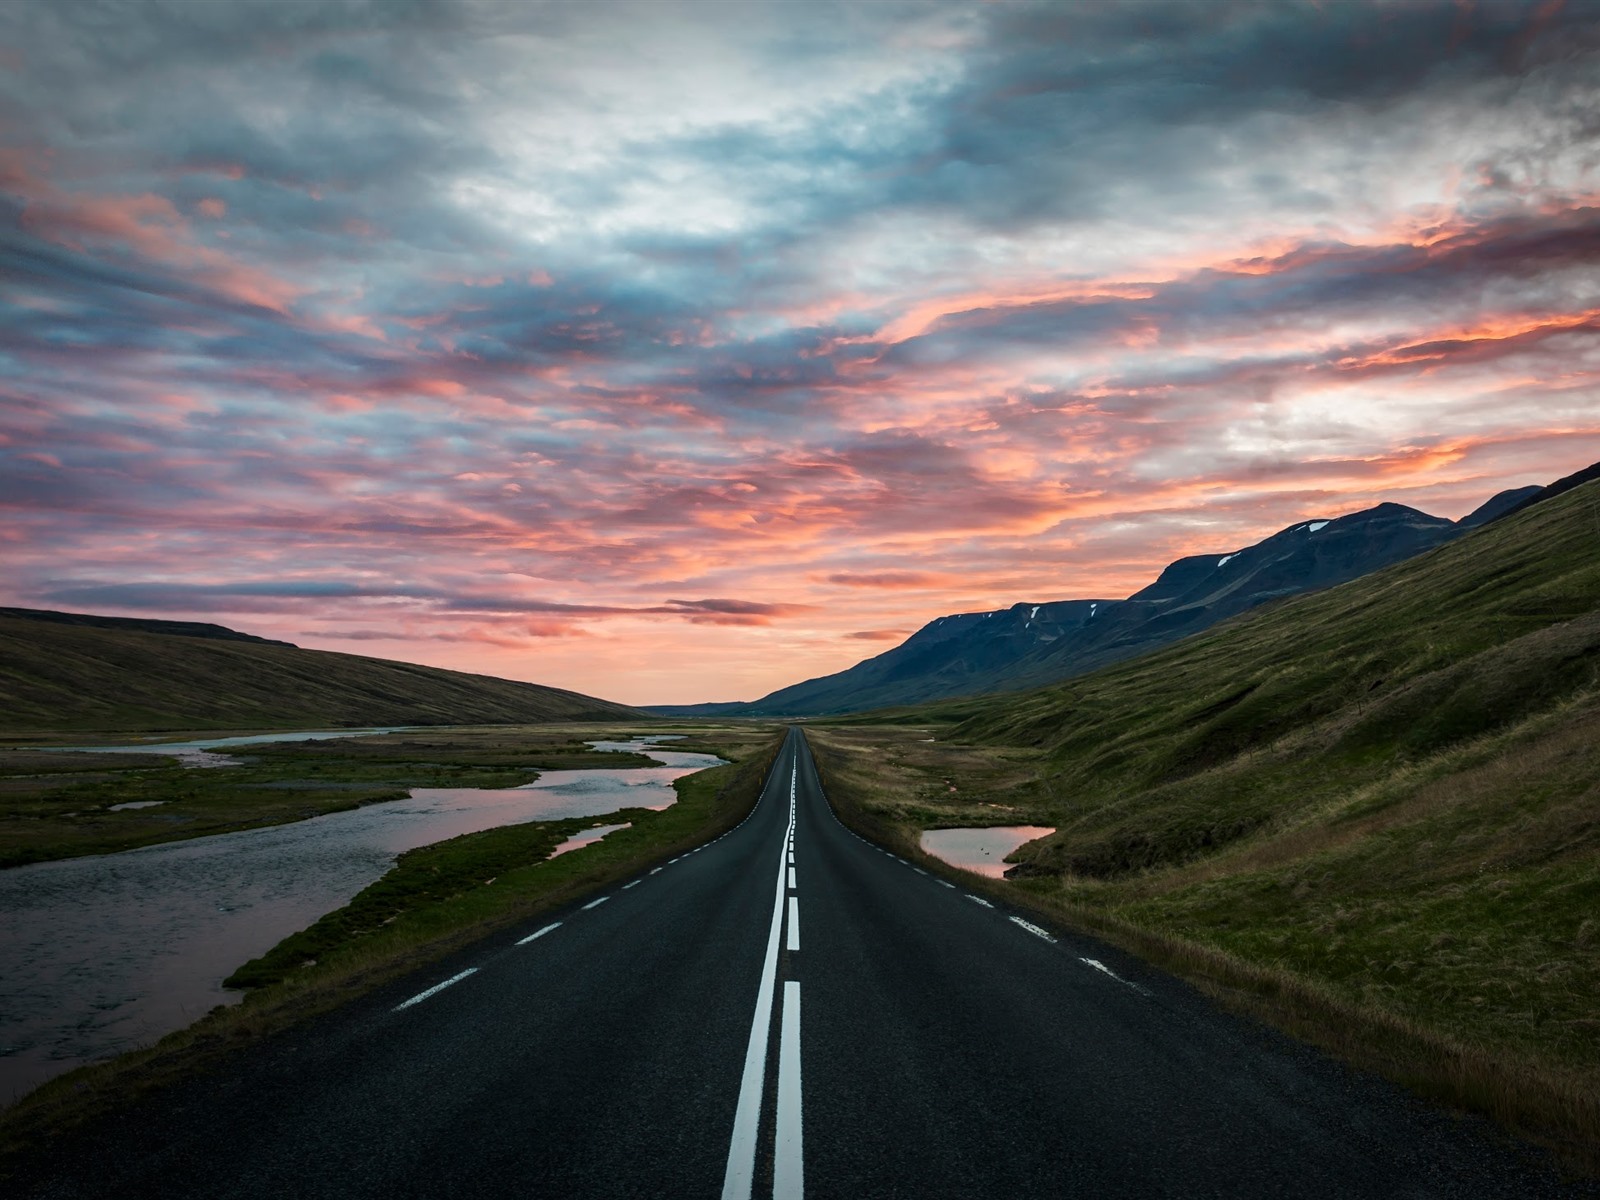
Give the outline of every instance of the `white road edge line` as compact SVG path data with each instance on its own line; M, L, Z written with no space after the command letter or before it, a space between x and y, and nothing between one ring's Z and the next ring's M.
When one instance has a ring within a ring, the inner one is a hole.
M524 945L537 939L551 932L560 926L562 922L554 922L519 940L515 945Z
M767 1046L770 1032L777 963L782 927L787 866L781 842L773 914L761 978L758 989L735 1115L722 1193L723 1200L750 1200L753 1187L760 1118L765 1081ZM795 820L791 815L789 826L791 832Z
M790 896L788 902L787 950L791 952L798 952L800 948L798 925L798 897Z
M446 980L416 995L396 1006L393 1011L397 1012L416 1004L430 997L476 972L478 968L469 968Z
M582 909L586 911L597 907L608 900L610 896L604 896L582 906Z
M803 1174L802 1103L800 1037L800 983L786 980L783 993L776 1116L773 1195L774 1200L803 1200Z
M1079 961L1104 974L1116 981L1143 995L1150 995L1149 991L1141 985L1122 978L1098 960L1087 958L1080 958Z
M1019 917L1012 915L1009 920L1025 930L1051 943L1055 943L1055 937L1045 930Z

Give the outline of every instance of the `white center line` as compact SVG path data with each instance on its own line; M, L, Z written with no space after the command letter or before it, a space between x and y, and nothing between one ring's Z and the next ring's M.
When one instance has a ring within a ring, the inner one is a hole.
M938 880L942 885L953 889L956 885L947 881L943 880Z
M642 881L637 879L636 879L626 884L625 884L622 890L627 890L638 885Z
M604 896L582 906L582 909L586 911L594 908L605 902L610 896Z
M800 948L798 925L798 898L790 895L788 902L787 949L791 952L798 952Z
M773 1200L801 1200L804 1194L803 1181L802 1108L800 1037L800 984L796 981L785 981L782 1007L775 1139Z
M551 932L560 926L562 922L554 922L519 940L515 945L523 945L533 941Z
M788 867L788 885L790 889L796 889L795 867Z
M653 869L648 873L652 875L660 872L663 868L659 866Z
M781 842L773 912L765 958L754 1010L722 1192L723 1200L749 1200L752 1194L762 1098L765 1085L765 1071L784 907L786 869L785 854ZM793 827L793 816L785 837Z
M993 907L992 903L978 896L970 894L965 894L967 898L984 907L989 908Z
M475 973L479 968L469 968L446 980L416 995L396 1006L393 1011L398 1012L422 1001Z

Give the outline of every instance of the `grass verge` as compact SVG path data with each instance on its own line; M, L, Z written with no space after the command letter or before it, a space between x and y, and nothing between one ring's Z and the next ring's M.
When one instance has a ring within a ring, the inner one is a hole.
M1434 859L1443 876L1431 886L1394 887L1406 860L1414 878L1419 844L1443 839L1427 824L1371 840L1353 835L1344 845L1345 880L1323 841L1278 849L1275 865L1264 865L1270 839L1257 838L1225 854L1111 881L1036 872L1001 881L963 872L921 850L923 829L968 824L1054 823L1048 790L994 786L1014 779L1027 762L1016 751L930 742L930 728L812 727L806 732L829 798L847 826L971 890L1104 940L1195 984L1231 1009L1258 1018L1444 1105L1489 1116L1511 1132L1554 1148L1572 1169L1600 1173L1600 1050L1593 1036L1598 963L1567 942L1593 909L1582 867L1566 889L1531 875L1508 887L1504 863L1488 877L1465 882ZM1563 724L1550 747L1526 746L1509 767L1497 758L1416 787L1438 812L1440 788L1457 800L1477 786L1480 806L1493 809L1503 800L1494 779L1473 781L1477 770L1526 786L1543 752L1570 764L1573 732ZM1442 812L1451 825L1473 825L1473 815L1450 804ZM1470 857L1483 851L1471 837L1455 848ZM1012 802L998 807L976 798L1000 795ZM1363 911L1361 893L1378 912Z
M152 1047L79 1069L49 1082L0 1115L0 1176L7 1162L36 1151L51 1138L123 1106L142 1095L218 1065L232 1052L361 996L394 979L494 933L570 903L706 841L735 826L753 807L782 742L782 733L767 725L696 731L696 744L732 761L677 780L678 803L662 811L629 810L634 824L578 851L547 860L537 857L562 839L536 825L590 827L595 819L512 826L412 851L394 886L375 885L318 934L311 963L304 943L257 969L262 982L237 1006L219 1009Z

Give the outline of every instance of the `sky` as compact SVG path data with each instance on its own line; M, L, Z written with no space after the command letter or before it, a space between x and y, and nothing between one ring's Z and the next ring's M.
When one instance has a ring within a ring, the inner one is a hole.
M1126 597L1179 555L1234 550L1295 522L1394 501L1456 519L1501 489L1554 480L1600 458L1600 2L1306 3L523 2L18 0L0 14L0 604L216 622L300 644L547 683L633 704L748 699L884 651L936 616L1049 599Z

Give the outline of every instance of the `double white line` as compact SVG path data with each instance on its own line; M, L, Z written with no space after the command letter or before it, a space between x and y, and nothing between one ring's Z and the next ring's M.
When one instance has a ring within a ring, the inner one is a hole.
M768 1046L787 887L794 888L793 859L798 755L792 760L788 824L780 851L773 914L742 1076L722 1195L724 1200L749 1200L752 1195ZM798 1200L803 1194L803 1166L800 1058L800 984L796 981L785 981L781 1014L773 1192L774 1200ZM799 950L797 899L791 895L788 906L790 916L788 950Z

